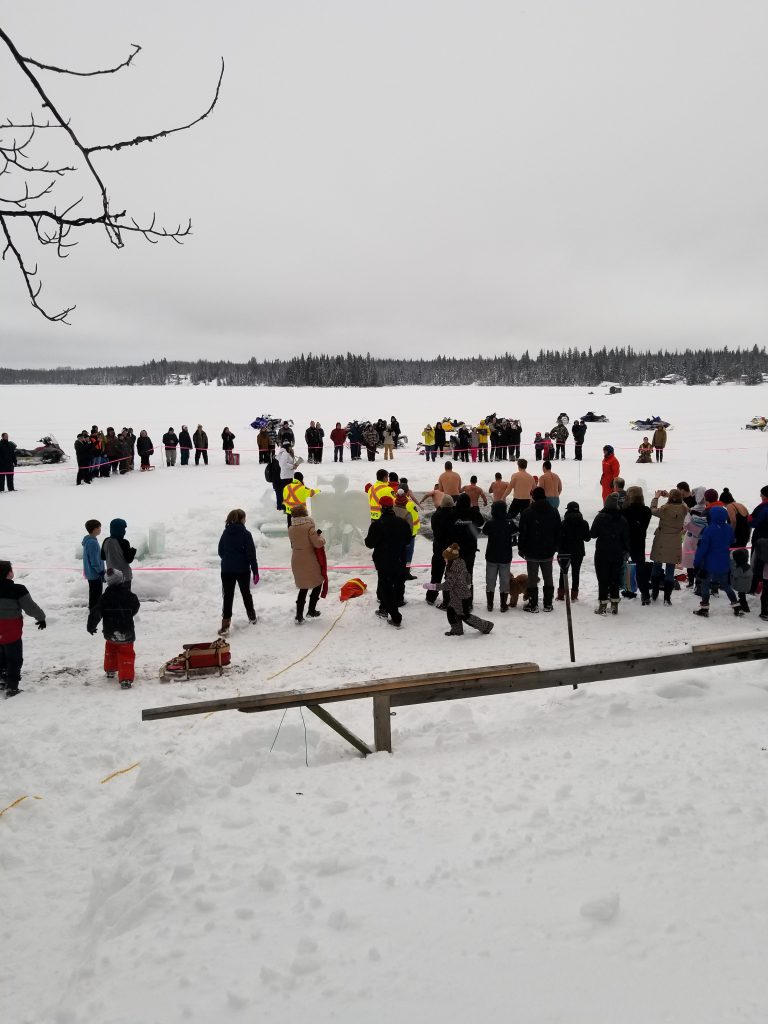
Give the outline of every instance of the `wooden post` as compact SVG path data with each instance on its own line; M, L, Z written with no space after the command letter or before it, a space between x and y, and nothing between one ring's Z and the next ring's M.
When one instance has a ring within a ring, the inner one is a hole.
M383 751L392 752L391 725L390 709L391 703L389 695L373 695L374 744L376 752Z
M313 704L306 704L307 710L313 714L341 736L363 755L364 757L373 752L363 741L348 729L337 719L319 705Z

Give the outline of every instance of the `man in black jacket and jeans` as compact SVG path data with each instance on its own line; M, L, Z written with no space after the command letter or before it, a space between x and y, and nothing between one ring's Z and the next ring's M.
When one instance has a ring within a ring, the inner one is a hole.
M559 512L549 504L543 488L535 487L531 494L531 505L520 514L518 548L522 557L526 559L528 580L527 602L524 606L524 611L538 613L538 576L541 571L543 583L543 610L550 613L553 609L554 586L553 581L553 560L557 550L561 523Z
M411 540L411 529L406 520L395 516L393 498L389 495L385 495L380 498L381 516L372 522L365 540L366 547L373 549L373 559L378 575L377 597L380 606L376 614L383 618L388 618L388 623L399 628L403 619L398 606L403 602L406 573L406 550Z
M431 517L430 526L433 536L433 551L431 563L431 580L432 584L438 584L442 581L445 570L445 561L443 557L443 552L453 541L456 512L453 498L446 494L442 499L440 506ZM427 591L426 602L433 605L437 600L439 590Z

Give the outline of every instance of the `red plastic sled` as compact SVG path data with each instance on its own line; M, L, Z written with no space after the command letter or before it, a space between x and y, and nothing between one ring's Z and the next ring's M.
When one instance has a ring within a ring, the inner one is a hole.
M160 671L160 678L164 681L181 678L188 679L192 676L205 675L216 673L221 677L224 668L231 663L231 653L229 644L224 639L218 639L211 643L203 643L185 644L181 653L167 662Z

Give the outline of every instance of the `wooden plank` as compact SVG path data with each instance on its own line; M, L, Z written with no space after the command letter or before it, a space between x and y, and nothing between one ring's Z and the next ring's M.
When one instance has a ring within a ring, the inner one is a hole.
M437 683L451 685L480 677L489 679L534 671L539 668L535 663L526 662L507 665L486 667L370 681L370 682L320 690L292 690L230 698L222 698L142 710L142 720L147 721L227 710L260 710L281 709L306 704L310 700L314 703L327 703L375 696L375 694Z
M396 707L450 700L584 684L602 681L648 676L768 658L768 644L762 643L755 645L736 644L732 650L724 647L717 651L699 651L619 662L567 667L519 675L505 679L468 681L453 687L436 686L391 695L391 706Z
M337 733L361 753L363 758L374 751L353 733L349 730L337 719L320 706L315 704L305 704L307 709Z
M391 699L389 695L374 695L373 701L374 735L374 744L376 752L383 751L392 752L391 721Z
M380 680L332 689L302 691L297 690L205 701L142 710L142 720L147 721L226 710L256 712L350 700L388 694L393 707L467 697L514 692L671 672L768 657L768 634L755 637L698 646L694 649L671 654L578 666L568 666L542 671L534 663L527 663L465 669L456 671Z

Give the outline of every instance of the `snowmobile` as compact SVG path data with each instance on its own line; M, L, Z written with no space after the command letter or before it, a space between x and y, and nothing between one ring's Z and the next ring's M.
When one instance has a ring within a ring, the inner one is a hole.
M652 431L659 427L669 428L671 424L657 416L646 418L629 422L632 429L643 431Z
M604 415L598 415L591 411L590 411L581 417L581 422L594 423L605 423L609 422L608 417Z
M269 431L277 431L286 421L292 429L294 425L293 420L285 420L273 417L268 414L257 417L250 425L253 429L259 430L265 428Z
M754 416L750 422L746 424L745 429L750 430L757 430L764 431L768 422L764 416Z
M51 434L40 439L40 446L32 449L16 448L15 455L18 466L29 466L55 464L67 461L69 458Z

